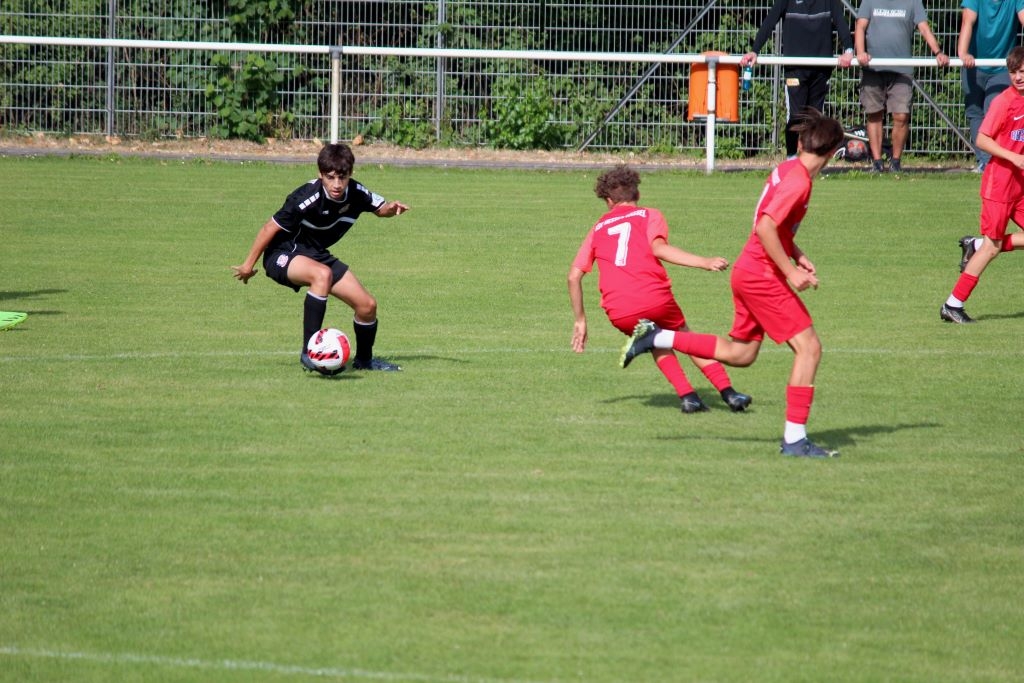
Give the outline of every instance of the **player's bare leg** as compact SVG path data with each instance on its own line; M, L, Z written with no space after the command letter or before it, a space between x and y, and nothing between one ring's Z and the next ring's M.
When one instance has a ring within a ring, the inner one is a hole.
M967 264L971 259L977 250L984 242L985 236L976 237L973 235L965 235L957 241L961 249L960 272L964 272ZM1003 239L1002 243L1001 252L1020 250L1024 247L1024 232L1016 232Z
M300 353L300 361L305 369L323 374L333 374L312 364L306 350L306 344L313 335L322 328L326 313L327 299L332 277L331 268L306 256L295 256L288 265L287 277L295 286L308 286L303 307L303 340Z
M838 456L838 451L823 448L811 442L807 436L806 426L814 396L814 382L822 351L820 341L812 325L786 341L795 354L789 382L786 388L786 419L783 438L780 444L780 451L783 455L803 457L825 458Z
M354 311L353 325L356 342L355 356L352 362L352 368L358 370L370 370L397 371L401 369L398 365L373 357L373 348L378 328L377 313L377 301L366 289L350 269L330 290L332 295L345 302Z
M696 366L719 393L722 399L733 412L743 412L752 402L752 397L736 390L732 386L730 377L720 362L716 360L703 358L690 355L690 360ZM685 325L677 331L684 332L690 332L689 325Z
M1005 240L994 240L984 235L981 243L970 256L950 295L940 308L940 319L944 321L959 324L968 324L976 321L965 312L965 304L979 281L981 275L992 261L1002 252Z

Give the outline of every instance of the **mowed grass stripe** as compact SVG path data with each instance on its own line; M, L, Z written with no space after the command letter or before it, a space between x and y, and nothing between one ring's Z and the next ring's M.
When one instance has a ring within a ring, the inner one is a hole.
M823 285L804 296L826 349L809 426L812 437L843 452L835 462L802 462L777 455L791 352L768 342L754 366L729 371L736 388L755 396L751 411L734 415L687 360L683 366L711 411L689 417L650 361L617 368L622 336L602 317L594 275L585 281L591 344L582 356L569 351L572 326L565 281L570 259L602 207L592 190L596 173L360 167L354 176L372 189L413 207L397 219L362 218L335 250L379 300L378 354L401 362L402 374L345 373L335 382L303 373L297 362L302 297L259 276L244 287L230 277L258 229L290 190L314 176L313 166L100 159L0 159L5 199L0 308L28 312L29 319L0 338L0 643L21 651L98 657L3 656L0 681L295 681L327 670L489 681L1015 681L1024 667L1016 635L1024 630L1020 493L1024 436L1005 410L1024 401L1014 341L1024 337L1024 306L1011 294L1024 286L1019 254L1006 254L990 266L968 306L978 325L944 326L937 311L957 277L958 239L978 224L977 178L964 174L838 175L820 179L797 240L816 265ZM735 258L746 238L764 173L644 173L640 200L664 211L674 243L694 253ZM727 274L668 269L692 329L723 334L733 321ZM163 661L267 663L267 670L201 669ZM326 323L351 331L351 311L332 300ZM122 653L154 663L112 663Z

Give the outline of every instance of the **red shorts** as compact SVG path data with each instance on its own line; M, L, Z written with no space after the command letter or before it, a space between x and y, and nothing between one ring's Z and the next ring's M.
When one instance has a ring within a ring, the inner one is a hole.
M993 240L1001 240L1005 239L1008 224L1011 219L1019 227L1024 227L1024 197L1014 202L1002 202L982 198L980 221L980 230L981 234Z
M611 324L625 334L632 335L635 326L642 317L652 321L661 328L671 330L678 330L686 326L686 320L680 308L674 299L668 299L661 304L641 312L622 315L614 311L606 311Z
M731 278L735 311L733 326L729 334L732 338L742 341L761 341L766 333L777 345L785 342L811 326L813 322L803 302L785 281L773 275L766 275L733 268Z

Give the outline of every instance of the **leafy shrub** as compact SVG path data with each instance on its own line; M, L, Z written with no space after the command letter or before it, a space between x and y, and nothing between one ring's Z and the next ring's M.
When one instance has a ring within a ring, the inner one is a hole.
M407 97L394 97L388 99L384 105L378 109L375 116L367 128L366 133L371 137L387 141L400 146L422 149L431 145L434 141L435 133L430 111L426 108L430 105L419 99Z
M215 80L206 86L207 97L216 109L219 119L211 128L211 137L236 138L261 142L268 136L279 136L294 119L294 114L280 110L278 87L284 79L275 62L257 54L247 54L242 64L235 64L226 54L213 55L212 61L216 75Z
M528 75L524 76L504 76L495 80L491 93L493 100L491 115L483 121L483 130L486 140L494 147L518 150L535 149L549 150L561 146L565 138L563 128L553 121L554 107L547 79L540 76Z

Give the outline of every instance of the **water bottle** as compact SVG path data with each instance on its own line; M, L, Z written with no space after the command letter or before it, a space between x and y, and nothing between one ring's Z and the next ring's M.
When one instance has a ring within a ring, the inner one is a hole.
M752 67L748 64L743 68L742 73L742 91L749 91L752 86Z

